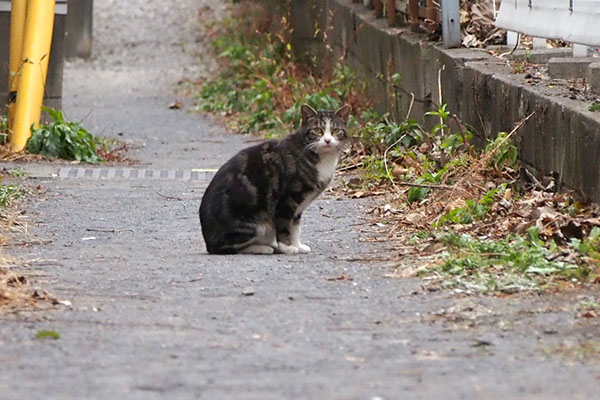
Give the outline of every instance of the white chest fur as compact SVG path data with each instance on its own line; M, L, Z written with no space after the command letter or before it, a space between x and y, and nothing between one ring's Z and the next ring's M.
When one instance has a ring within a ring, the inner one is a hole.
M329 185L334 175L338 160L338 155L334 153L329 154L321 155L319 163L316 166L318 174L318 179L325 184L325 186ZM296 215L301 214L306 208L310 204L311 204L320 193L319 191L308 194L307 196L298 207L296 211Z
M318 173L318 180L328 185L333 178L337 164L338 160L338 154L334 152L330 153L327 153L320 155L320 161L316 166Z

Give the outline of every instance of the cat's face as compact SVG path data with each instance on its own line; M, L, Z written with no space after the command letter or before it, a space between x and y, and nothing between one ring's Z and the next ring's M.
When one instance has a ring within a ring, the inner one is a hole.
M339 153L344 149L348 141L347 121L350 114L351 107L346 105L336 111L316 111L308 105L301 105L302 123L305 133L305 138L309 148L319 153Z

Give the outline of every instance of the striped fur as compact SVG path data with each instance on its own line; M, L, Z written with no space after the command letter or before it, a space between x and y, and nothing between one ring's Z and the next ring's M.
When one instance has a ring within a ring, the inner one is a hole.
M199 212L203 236L209 253L220 254L248 253L269 254L269 247L275 252L291 254L310 252L310 248L300 242L300 221L304 210L330 183L333 178L339 155L348 142L347 125L350 107L345 106L336 111L316 111L303 104L301 128L280 141L272 140L242 150L220 168L204 193Z

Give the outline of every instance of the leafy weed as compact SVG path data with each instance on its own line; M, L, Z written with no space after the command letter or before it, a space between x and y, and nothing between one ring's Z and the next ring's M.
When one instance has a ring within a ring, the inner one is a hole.
M48 339L57 340L60 338L60 334L58 332L50 330L41 330L43 331L39 331L36 335L36 339Z
M62 112L55 109L43 108L50 116L52 120L49 124L40 126L37 130L33 131L31 136L27 144L27 151L30 153L39 154L49 157L56 157L64 159L84 162L95 163L103 161L102 157L98 155L94 138L91 133L84 129L80 123L66 121Z

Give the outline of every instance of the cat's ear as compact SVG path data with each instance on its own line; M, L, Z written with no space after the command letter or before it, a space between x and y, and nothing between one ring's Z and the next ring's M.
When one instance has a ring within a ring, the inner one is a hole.
M348 104L347 104L343 106L335 112L335 115L340 118L346 122L348 121L352 107Z
M317 116L317 111L316 111L311 107L307 104L303 104L301 107L301 112L302 122L305 123L311 118L313 118Z

